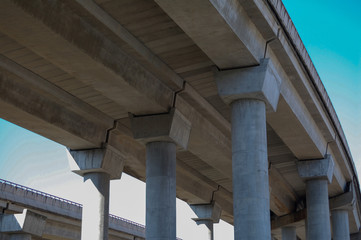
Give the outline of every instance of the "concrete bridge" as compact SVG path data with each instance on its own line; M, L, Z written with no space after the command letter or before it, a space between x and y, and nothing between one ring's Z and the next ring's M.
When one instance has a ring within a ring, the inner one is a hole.
M81 227L82 205L77 203L51 195L20 185L4 180L0 179L0 209L2 213L0 216L0 240L25 239L69 239L73 240L80 239L81 231ZM110 214L109 223L109 239L120 240L140 240L145 239L145 227L134 222Z
M220 218L234 225L236 239L318 239L349 239L351 233L357 239L360 226L360 190L354 163L338 118L314 66L281 0L93 0L57 0L47 1L5 0L0 2L0 117L55 141L68 147L74 158L73 171L84 176L84 187L88 189L92 200L84 204L81 239L108 239L109 180L120 178L123 171L147 183L146 239L175 239L175 196L190 204L199 217L198 223L208 225L212 239L212 224Z

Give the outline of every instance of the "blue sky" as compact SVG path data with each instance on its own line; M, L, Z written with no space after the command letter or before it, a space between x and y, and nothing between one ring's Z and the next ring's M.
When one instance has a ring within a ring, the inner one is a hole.
M361 56L361 1L357 0L342 1L322 0L313 1L309 0L285 0L284 3L311 57L326 88L340 119L360 175L361 171ZM82 178L70 172L68 165L68 156L64 147L0 119L0 178L9 180L78 202L82 201L83 194L81 190ZM110 209L111 213L121 216L140 223L144 223L145 201L145 187L143 183L124 174L121 181L112 181L111 188L111 202ZM190 219L194 215L185 203L177 201L178 213L178 236L184 239L196 239L194 235L198 227ZM215 229L217 239L233 239L233 228L226 224L222 224Z

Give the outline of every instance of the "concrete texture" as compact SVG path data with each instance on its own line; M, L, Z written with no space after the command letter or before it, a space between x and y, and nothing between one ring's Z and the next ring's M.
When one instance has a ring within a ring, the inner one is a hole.
M42 236L45 227L46 221L46 217L26 209L24 209L23 213L19 214L6 214L0 215L0 232L5 233L24 233L36 236Z
M233 193L234 215L234 228L235 240L252 239L271 239L270 214L268 172L267 146L266 127L266 105L262 100L242 99L232 103L232 155L233 177Z
M146 227L146 240L172 240L176 239L176 144L169 142L152 142L146 144Z
M104 172L110 175L110 179L120 179L123 169L125 162L125 156L119 151L109 145L108 145L103 148L98 149L80 150L70 150L70 154L72 155L73 159L69 158L69 163L71 170L79 175L83 176L88 173L95 172Z
M219 222L222 210L216 202L212 202L211 204L191 204L190 206L191 208L197 216L197 218L193 218L194 221L199 225L206 228L207 236L205 239L209 240L213 240L214 238L213 228L213 224Z
M306 194L307 216L307 240L330 240L331 238L330 213L329 209L328 190L328 179L315 179L313 180L308 180L306 183Z
M181 146L185 149L187 149L188 142L190 134L191 127L191 123L176 109L172 108L170 112L168 113L153 115L142 116L138 117L131 115L131 122L133 134L134 138L139 140L145 143L149 142L158 141L171 141Z
M333 236L332 240L350 240L349 221L348 210L332 210L331 213L332 228Z
M333 159L331 155L327 155L326 158L318 160L313 160L299 161L297 164L299 174L301 178L305 180L312 179L325 179L330 183L332 182L332 178L334 173L334 164Z
M297 240L296 229L296 227L283 227L282 230L282 240Z
M108 240L109 210L109 205L110 177L107 173L97 172L93 173L86 173L84 176L84 187L87 192L83 201L82 223L81 232L81 239L84 240L94 239L99 240Z
M211 204L191 204L190 206L193 211L197 216L197 218L192 219L196 221L201 220L209 220L214 223L218 223L219 222L222 210L216 202L212 202Z
M262 59L260 66L221 71L216 72L216 79L219 95L226 103L230 104L234 101L240 99L258 99L264 101L267 105L267 110L272 111L276 111L280 93L280 80L278 74L273 65L270 59Z

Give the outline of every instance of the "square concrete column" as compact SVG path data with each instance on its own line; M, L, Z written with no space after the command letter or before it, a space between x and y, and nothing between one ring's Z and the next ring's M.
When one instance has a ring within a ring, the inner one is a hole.
M221 209L218 204L217 205L215 201L211 203L207 204L191 204L190 206L191 208L197 216L197 218L193 218L193 219L197 224L198 225L205 226L207 230L207 237L203 239L212 240L214 239L213 226L214 223L218 223L220 219L221 215Z
M328 154L325 159L300 161L298 163L298 171L300 176L306 183L306 195L307 217L307 240L327 240L331 239L330 213L329 210L328 185L332 181L334 166L333 158Z
M331 212L331 219L333 236L333 240L349 240L350 238L349 216L349 212L351 212L354 210L356 202L356 196L354 187L352 182L350 182L347 187L346 192L330 199L329 200Z
M120 179L124 165L124 156L119 151L108 145L100 149L78 150L71 150L70 154L74 157L70 163L72 171L84 177L84 187L87 193L83 202L82 216L81 239L86 240L92 239L97 240L104 240L108 239L109 209L109 197L110 179Z
M33 237L40 238L42 237L45 227L46 223L46 217L26 209L24 209L23 213L19 214L6 214L0 215L0 232L8 235L10 240L31 240Z
M275 111L278 103L280 86L278 74L269 59L262 59L260 66L231 70L221 71L215 74L219 94L225 102L231 105L232 111L232 162L233 184L234 228L235 240L248 239L252 239L267 240L271 239L270 214L270 208L267 146L266 111Z
M172 240L176 239L176 145L186 149L187 147L191 126L189 121L179 112L174 108L168 113L143 116L137 116L131 115L131 122L134 138L146 145L146 240Z

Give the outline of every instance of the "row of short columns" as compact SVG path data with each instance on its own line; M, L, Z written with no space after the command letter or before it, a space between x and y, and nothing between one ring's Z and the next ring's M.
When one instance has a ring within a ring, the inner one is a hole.
M232 133L232 161L234 228L235 240L252 239L267 240L271 239L267 144L266 113L276 111L280 92L280 81L276 71L269 59L262 59L260 66L217 72L215 76L220 97L230 105L232 113L231 119ZM186 149L192 124L183 115L173 108L169 113L163 114L143 116L131 116L131 122L134 138L146 144L146 239L176 240L176 148L180 147ZM76 163L74 171L84 177L84 181L92 196L89 200L84 203L82 230L82 240L107 239L107 227L109 208L109 180L119 178L124 165L124 155L106 145L103 149L71 151ZM328 183L332 180L333 170L333 161L328 155L324 160L300 161L299 168L300 175L306 182L307 216L307 240L327 240L331 239L328 196ZM213 224L215 220L211 217L198 216L197 223L207 226L209 230L209 239L213 239ZM283 239L295 239L296 234L294 228L285 228L282 233ZM341 212L335 212L335 222L345 221L345 215ZM192 206L197 215L204 214L206 207ZM336 226L333 231L338 231Z

